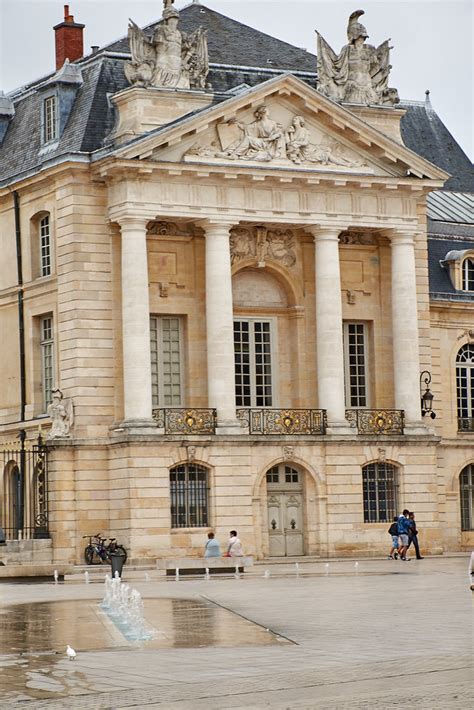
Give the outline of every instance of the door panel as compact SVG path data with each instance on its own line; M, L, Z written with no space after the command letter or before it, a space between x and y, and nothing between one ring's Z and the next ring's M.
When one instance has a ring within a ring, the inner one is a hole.
M270 494L268 498L269 552L270 556L298 556L304 554L302 522L302 493L298 492L275 491Z

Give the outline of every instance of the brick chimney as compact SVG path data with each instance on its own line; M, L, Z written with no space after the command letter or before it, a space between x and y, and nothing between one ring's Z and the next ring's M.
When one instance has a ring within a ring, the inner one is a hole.
M56 70L62 67L66 59L72 62L83 57L83 29L85 25L74 22L74 16L69 14L69 6L64 4L64 21L54 27L55 33L56 65Z

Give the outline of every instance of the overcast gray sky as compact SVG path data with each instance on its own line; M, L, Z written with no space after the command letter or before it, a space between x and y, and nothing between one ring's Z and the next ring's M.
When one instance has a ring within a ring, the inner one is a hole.
M314 30L318 29L337 53L346 41L346 26L349 13L361 6L366 12L362 20L370 36L369 42L377 45L390 36L394 48L391 56L392 68L390 85L396 87L403 99L424 100L425 90L430 88L432 105L468 155L473 156L474 130L473 100L474 32L474 0L297 0L206 0L202 4L269 34L315 53L316 43ZM0 0L0 90L9 91L45 74L54 68L54 35L52 27L63 20L63 0ZM103 45L126 34L129 16L142 26L161 18L162 0L69 0L70 10L76 21L85 24L85 52L93 45ZM180 9L190 3L184 0L176 0L176 7Z

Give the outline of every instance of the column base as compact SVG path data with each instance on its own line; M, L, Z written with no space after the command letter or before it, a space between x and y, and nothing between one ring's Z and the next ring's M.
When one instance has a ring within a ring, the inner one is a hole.
M215 432L217 436L218 435L243 435L248 433L246 428L242 427L242 422L236 419L234 420L218 420Z
M435 429L426 422L422 421L412 422L404 422L404 433L408 435L418 435L423 436L432 435L430 436L436 435Z
M351 426L347 420L342 421L329 421L327 427L326 434L336 436L342 435L347 436L353 436L357 435L357 428Z
M111 429L113 433L140 434L140 435L147 434L156 434L163 431L156 427L156 422L152 419L128 419L119 423Z

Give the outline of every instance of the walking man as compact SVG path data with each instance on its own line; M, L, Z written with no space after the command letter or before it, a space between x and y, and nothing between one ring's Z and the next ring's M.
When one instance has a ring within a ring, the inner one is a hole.
M398 533L400 541L399 555L399 559L403 561L407 561L406 554L408 548L410 524L409 513L408 509L404 509L402 514L398 518Z
M409 536L408 549L413 542L415 550L416 555L416 559L421 560L419 559L424 559L420 552L418 540L418 531L416 527L415 516L414 512L409 512L409 516L410 526L408 534Z

